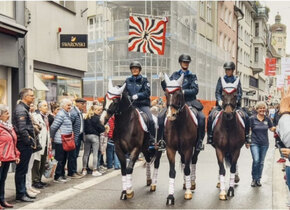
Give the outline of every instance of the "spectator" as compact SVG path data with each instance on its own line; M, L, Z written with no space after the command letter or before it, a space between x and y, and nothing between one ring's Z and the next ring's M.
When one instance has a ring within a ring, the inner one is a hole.
M113 138L113 134L115 121L115 116L112 116L109 120L108 122L110 129L108 133L108 137L107 152L107 168L109 169L113 168L113 164L114 164L114 168L115 170L120 169L120 162L117 156L115 151L115 147Z
M105 173L107 168L106 167L104 159L104 156L106 153L108 138L108 134L107 134L109 130L109 129L107 126L105 132L101 133L100 136L100 146L98 156L98 162L97 167L99 171L99 172L104 173Z
M53 101L50 105L51 107L51 112L48 116L49 124L49 126L51 126L53 122L55 117L60 109L60 107L58 103L54 102L53 104Z
M16 105L13 116L13 123L15 130L17 134L17 147L20 153L20 161L16 168L15 176L16 192L16 200L24 202L34 202L27 194L25 183L26 181L26 175L28 171L28 166L30 158L32 154L32 150L34 139L34 133L32 121L29 112L30 106L34 100L34 93L32 89L28 88L25 88L20 91L20 97L21 101Z
M274 132L275 128L272 123L271 119L265 115L267 107L266 103L265 102L260 101L256 105L257 114L250 117L250 126L252 133L252 142L250 146L252 156L253 160L252 169L252 181L251 186L254 187L258 186L258 187L262 186L260 180L261 180L264 163L265 156L269 146L268 133L268 129L269 129ZM249 145L247 145L248 149Z
M13 125L8 122L10 115L9 111L7 106L0 104L0 205L3 207L7 208L11 208L14 206L5 201L5 182L9 168L11 162L16 162L17 165L20 161L19 156L20 158L20 153L17 148L16 146L17 142L17 136L13 127Z
M72 122L73 130L75 137L76 149L72 151L68 152L68 175L72 178L82 178L82 174L77 173L77 157L78 157L81 144L81 140L82 142L83 140L84 122L82 112L83 114L86 110L86 100L85 100L81 98L77 98L75 101L76 105L74 106L70 112L70 117Z
M54 178L54 182L60 183L67 182L68 180L65 175L65 167L67 156L67 152L63 150L61 134L65 134L67 135L72 133L73 132L72 127L72 123L69 114L70 111L72 106L72 103L70 99L64 98L63 100L62 98L60 105L61 109L60 110L57 114L50 129L50 133L52 140L55 144L55 159L58 161L56 169Z
M97 171L98 155L99 146L100 140L99 141L100 136L100 132L101 133L105 131L105 127L101 124L99 115L102 113L102 106L98 105L93 105L85 117L84 123L85 135L84 148L83 163L83 167L82 174L85 175L87 174L87 170L86 170L91 149L92 147L93 153L93 170L92 175L95 176L101 176L102 174Z
M51 147L50 139L50 135L48 117L48 106L47 101L43 100L39 102L37 106L38 110L33 115L33 117L37 124L40 125L41 129L39 134L38 135L39 141L42 147L42 150L38 151L39 152L34 153L34 162L32 170L32 174L33 186L36 188L40 188L38 189L45 187L47 184L41 181L41 178L44 173L48 150L48 147Z

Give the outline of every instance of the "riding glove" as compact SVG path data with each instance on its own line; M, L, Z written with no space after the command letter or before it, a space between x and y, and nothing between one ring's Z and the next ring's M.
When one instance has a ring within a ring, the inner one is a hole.
M137 100L138 99L138 95L136 94L132 96L133 101L134 100Z
M219 100L218 103L218 104L221 108L223 103L222 101L223 100Z

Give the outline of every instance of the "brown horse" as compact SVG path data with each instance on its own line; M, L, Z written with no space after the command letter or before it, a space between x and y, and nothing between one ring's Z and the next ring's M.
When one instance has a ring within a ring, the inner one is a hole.
M191 187L190 166L191 161L193 154L193 147L195 147L197 142L197 127L196 123L191 116L190 110L188 106L185 102L184 96L182 90L183 74L178 80L174 80L170 81L167 75L165 73L165 77L166 87L165 94L167 102L167 111L166 116L167 118L165 126L164 136L166 143L166 149L170 167L169 176L169 194L167 198L167 205L174 205L174 185L176 173L175 168L175 157L177 150L179 154L180 154L184 169L185 181L185 189L186 189L184 197L186 200L190 200L192 197Z
M121 194L121 200L133 198L134 194L132 183L132 176L134 165L141 151L144 155L146 161L147 187L152 183L150 191L155 191L156 189L158 169L162 152L157 151L152 153L148 149L148 144L149 134L143 130L139 121L139 115L136 109L133 105L133 102L129 98L126 92L123 92L126 84L121 87L113 87L111 79L109 82L109 89L104 99L104 110L100 119L103 124L106 124L109 119L112 115L115 115L115 126L113 135L113 139L115 143L115 150L121 164L122 182L122 186L123 190ZM151 179L150 166L150 162L154 156L155 154L153 181ZM127 159L129 159L128 165L127 163Z
M240 153L240 148L244 145L245 141L245 131L239 116L236 111L237 103L237 93L235 88L231 92L224 89L222 95L223 105L221 113L218 117L217 122L214 129L213 136L213 141L219 166L220 186L220 192L219 196L220 200L227 200L227 196L234 196L234 190L235 176L237 163ZM224 158L230 166L230 186L227 194L225 188L225 175Z

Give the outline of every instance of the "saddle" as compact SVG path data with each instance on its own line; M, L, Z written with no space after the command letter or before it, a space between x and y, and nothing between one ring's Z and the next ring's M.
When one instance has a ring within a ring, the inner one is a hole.
M216 125L221 118L221 115L222 111L220 110L213 110L213 115L212 115L214 120L212 126L212 131ZM245 127L245 121L244 123L245 116L243 112L239 110L237 110L236 113L238 117L239 121L243 127L244 129Z
M140 124L143 130L143 131L148 132L149 130L148 131L149 123L149 118L146 113L142 112L140 109L136 108L136 110L138 114L139 118L138 116L139 122Z

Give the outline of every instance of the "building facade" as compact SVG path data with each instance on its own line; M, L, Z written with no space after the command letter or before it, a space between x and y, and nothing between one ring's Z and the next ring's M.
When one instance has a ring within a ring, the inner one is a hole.
M24 25L25 21L25 7L24 2L2 1L0 3L0 104L6 104L12 109L15 105L18 98L18 94L21 88L25 86L23 78L24 78L25 56L25 49L24 38L27 32L27 30Z
M49 102L58 101L62 98L67 96L74 97L80 97L83 95L82 82L82 78L87 69L87 48L60 48L60 39L61 35L68 35L70 42L78 42L78 35L87 35L87 2L73 1L48 1L40 2L26 1L26 10L30 18L27 24L27 28L29 32L26 37L26 65L25 82L26 86L35 88L36 92L36 100L46 99Z

